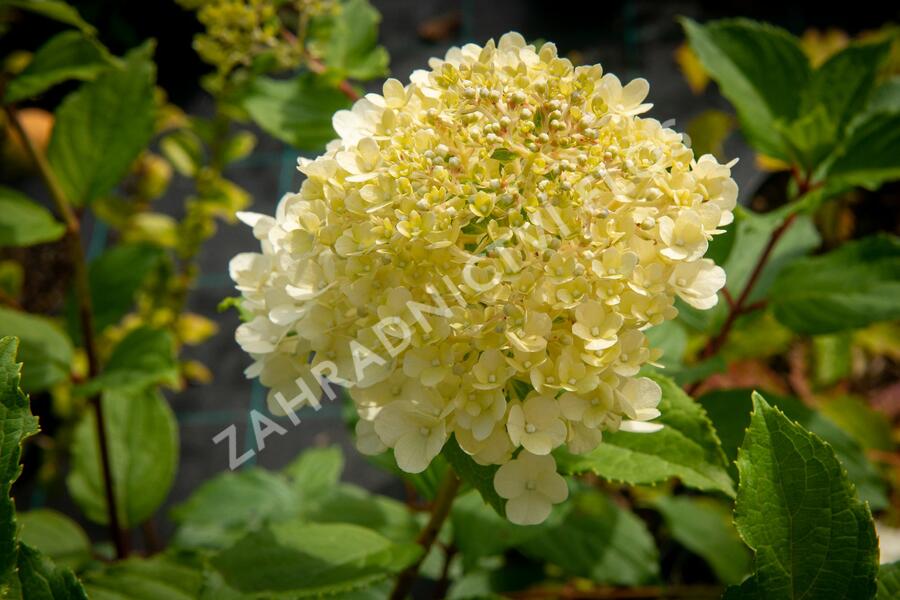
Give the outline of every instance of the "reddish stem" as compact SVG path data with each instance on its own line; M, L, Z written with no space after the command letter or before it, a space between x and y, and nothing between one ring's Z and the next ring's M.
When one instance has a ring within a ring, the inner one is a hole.
M19 136L47 186L59 214L66 226L65 238L74 269L74 295L77 300L79 319L85 352L87 356L89 378L93 378L100 374L100 365L95 334L92 304L86 260L80 237L81 225L79 219L43 153L36 147L19 120L17 112L11 105L3 107L11 124ZM110 453L100 394L93 394L88 401L93 406L96 424L100 459L110 532L119 558L125 558L128 553L128 539L125 531L121 529L111 466Z

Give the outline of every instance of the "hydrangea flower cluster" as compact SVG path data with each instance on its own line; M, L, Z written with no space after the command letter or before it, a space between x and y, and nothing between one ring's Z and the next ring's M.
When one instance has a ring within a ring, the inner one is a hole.
M326 380L348 386L359 415L358 447L368 454L392 448L400 469L415 473L425 469L451 436L478 464L501 465L494 480L497 493L508 500L507 515L515 523L540 523L568 493L550 452L564 445L574 453L586 453L600 444L604 430L654 431L661 391L656 382L637 376L641 367L659 357L642 331L676 316L675 296L700 309L713 307L726 278L722 269L703 257L711 238L730 222L738 191L729 168L708 155L695 160L681 135L640 114L647 111L648 82L639 78L625 85L598 65L575 67L548 42L538 49L513 32L494 42L455 48L411 76L409 86L393 79L332 119L339 136L318 159L299 161L306 178L299 192L283 198L274 217L241 214L262 244L262 253L241 254L232 261L230 270L252 319L239 327L236 340L256 361L247 371L269 387L269 407L282 414L319 401L306 383Z

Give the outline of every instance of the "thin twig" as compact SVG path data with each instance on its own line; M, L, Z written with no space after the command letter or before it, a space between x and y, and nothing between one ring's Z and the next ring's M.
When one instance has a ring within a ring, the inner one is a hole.
M452 505L461 484L460 480L452 469L448 468L434 501L431 514L429 520L418 536L417 542L422 548L422 553L418 559L398 576L390 600L404 600L408 595L417 577L422 563L428 554L449 514Z
M317 74L323 74L328 69L319 59L313 56L306 50L302 36L298 36L286 29L281 31L281 35L290 43L296 46L299 53L305 62L310 71ZM338 83L338 89L352 101L360 100L360 95L348 80L344 79Z
M77 301L79 318L84 346L88 361L89 378L93 378L100 374L100 365L94 328L94 321L87 266L80 236L80 222L56 176L43 153L36 147L24 129L14 108L8 105L4 109L10 122L21 139L24 146L37 167L42 178L49 190L56 208L66 227L66 239L73 266L74 295ZM110 533L119 559L128 555L128 539L120 524L111 466L108 439L100 394L93 394L89 400L94 409Z
M725 321L720 329L718 334L709 340L700 353L700 359L707 359L719 352L726 342L736 321L740 316L764 307L766 304L764 300L748 304L749 299L778 242L798 217L798 212L793 212L771 233L768 241L757 261L741 293L737 299L733 299L729 291L723 288L723 293L729 306L729 310ZM811 183L808 177L804 178L796 166L792 170L792 174L797 184L799 198L817 186ZM699 380L687 388L688 394L694 394L703 383Z
M721 291L730 309L734 309L735 305L734 299L727 287L723 287Z
M352 101L360 100L360 95L348 80L344 79L338 83L338 89ZM307 63L311 71L318 74L323 74L326 70L326 66L317 59L311 56L307 57Z
M433 600L440 600L445 599L451 583L450 574L453 559L459 550L452 544L444 547L444 560L441 571L440 577L435 586L432 593Z
M739 297L735 301L733 307L729 312L725 322L719 332L706 346L701 353L701 358L708 358L716 354L722 347L726 341L737 318L745 312L747 302L773 251L778 242L797 217L797 213L793 213L785 219L783 223L772 232L768 241Z

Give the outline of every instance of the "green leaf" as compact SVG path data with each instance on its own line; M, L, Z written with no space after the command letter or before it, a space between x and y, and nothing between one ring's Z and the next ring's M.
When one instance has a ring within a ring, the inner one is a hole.
M495 465L487 466L480 465L461 449L455 438L451 437L446 443L442 451L442 455L453 469L462 481L478 491L485 503L491 506L500 516L505 516L505 501L497 494L493 483L495 474L499 467Z
M735 243L723 267L728 275L728 287L733 290L743 290L773 231L783 223L783 217L778 213L761 214L746 210L740 210L737 216L737 227ZM799 215L777 242L763 271L758 279L748 300L752 302L765 297L779 272L798 258L806 255L820 245L821 239L811 219Z
M94 34L95 30L92 26L82 19L78 12L75 8L64 2L56 0L3 0L4 6L9 6L36 13L51 19L76 27L84 33L90 35Z
M310 74L306 73L291 80L278 80L262 77L256 78L239 102L253 121L268 133L300 150L320 150L336 136L331 124L332 117L336 111L348 107L349 100L338 90L327 86Z
M159 265L165 254L163 249L150 244L122 244L109 249L89 264L89 276L92 304L94 311L95 329L99 332L108 326L117 324L125 314L131 310L135 301L135 295L142 286L151 272Z
M738 583L750 572L752 556L749 550L739 537L732 521L731 508L720 501L711 498L680 496L661 496L653 501L652 506L662 515L673 538L687 549L704 559L711 567L721 582L728 584Z
M871 113L900 111L900 75L895 75L885 81L879 86L873 92L866 107L866 112Z
M832 56L823 64L815 70L805 91L801 113L811 109L820 102L826 109L829 121L838 133L842 132L851 119L861 111L869 99L879 70L890 49L890 42L852 44Z
M536 526L541 532L519 546L520 550L531 558L552 563L568 574L601 583L623 585L640 585L656 580L659 575L658 553L653 538L642 521L632 513L620 507L605 495L595 491L587 491L578 494L570 500L571 508L561 522Z
M683 24L691 46L711 76L718 84L723 95L734 105L744 133L751 145L765 154L782 159L790 159L790 150L775 125L780 122L790 122L797 116L801 101L801 94L811 74L808 60L796 38L776 27L743 19L716 21L702 25L685 18Z
M38 421L31 413L29 399L19 386L21 365L16 363L17 338L4 336L0 341L0 484L2 491L0 498L0 596L14 600L86 600L85 592L71 571L55 566L51 560L17 539L17 527L14 503L10 495L12 485L21 473L20 460L23 440L39 431Z
M92 600L197 600L204 586L203 574L178 556L158 555L147 559L132 558L108 566L101 571L85 575L85 586Z
M758 310L737 318L720 355L729 363L747 359L769 358L786 352L796 338L796 334L778 322L770 310Z
M766 393L768 400L789 418L820 437L831 446L856 487L861 498L866 501L876 510L888 507L888 500L883 479L876 469L867 459L862 449L856 441L821 412L810 409L796 398ZM730 464L735 461L746 430L751 421L752 389L733 389L712 392L703 396L699 400L716 427Z
M671 369L677 369L683 366L683 360L688 341L687 331L676 321L664 321L663 323L651 327L644 332L651 347L662 351L662 356L656 361L666 367L666 374Z
M9 246L26 246L58 240L65 234L65 226L57 221L47 209L31 200L26 196L10 188L0 186L0 247Z
M311 503L322 498L332 491L336 486L343 470L344 458L340 446L333 446L324 448L314 448L305 450L293 461L282 470L283 474L287 476L296 492L304 504Z
M0 592L15 578L17 554L15 509L10 493L12 484L18 477L21 471L19 463L22 443L26 438L37 433L39 429L37 419L31 414L29 400L20 387L20 376L21 364L16 363L17 339L13 337L1 337L0 342L0 433L0 484L2 488L0 492Z
M0 307L0 336L10 335L20 337L19 359L26 364L23 371L22 388L29 392L42 391L61 381L68 379L73 355L73 348L70 340L54 322L46 318Z
M396 544L370 530L355 525L341 524L312 524L301 521L288 521L248 534L232 547L212 557L211 565L220 572L227 584L248 598L285 599L322 596L349 592L375 584L399 572L418 558L422 549L416 544Z
M313 522L322 523L347 523L363 526L373 530L394 542L405 542L414 541L421 528L413 513L403 504L388 497L372 494L362 488L348 484L341 484L332 490L313 507L303 511L303 517Z
M52 509L37 509L18 514L19 530L18 534L20 541L46 555L60 565L76 570L91 560L91 547L89 538L80 525L66 515Z
M846 141L842 145L841 150L826 168L825 176L828 180L845 184L865 187L874 190L886 182L900 178L900 107L889 110L882 109L866 112L854 121L850 126Z
M4 98L4 103L12 103L38 95L56 85L69 79L90 80L112 64L112 59L99 43L78 31L66 31L56 35L39 48L26 68L8 84Z
M68 96L55 112L56 120L48 152L48 159L69 201L77 205L84 205L108 193L124 176L133 162L150 141L154 132L155 109L154 91L155 67L151 59L152 45L147 44L128 54L123 67L110 69Z
M888 564L882 564L879 568L877 583L877 591L876 600L896 600L900 595L900 561Z
M852 396L840 396L825 401L820 405L819 409L824 416L828 418L855 439L863 449L876 449L887 452L893 452L895 445L892 438L891 424L885 414L872 408L865 399Z
M798 260L782 271L772 289L771 299L775 316L782 323L797 332L807 334L822 334L862 327L874 322L895 319L900 317L900 254L900 238L886 235L879 235L848 243L824 255Z
M745 287L772 234L784 222L784 215L779 212L761 214L739 207L735 212L735 223L729 227L734 230L734 240L725 256L718 261L727 274L727 287L734 294L739 294ZM799 214L775 245L764 268L758 278L748 299L748 303L756 302L767 297L774 280L782 269L796 259L808 254L820 245L821 239L811 218ZM726 317L728 310L727 303L722 300L713 309L706 311L698 310L679 302L679 321L706 333L713 333L717 331Z
M152 329L148 327L140 327L130 332L114 347L111 355L101 374L88 382L74 388L78 394L89 395L104 390L134 390L161 383L177 385L179 376L175 352L175 341L170 331L163 329Z
M366 0L348 0L342 4L340 12L333 20L330 31L329 43L325 52L325 64L344 77L361 80L368 80L387 75L389 56L384 47L378 45L378 30L382 15Z
M686 486L701 490L718 491L730 496L734 496L734 487L718 437L704 409L686 394L670 379L655 375L650 377L662 387L662 397L659 407L662 415L655 421L665 426L655 434L624 432L606 433L600 445L592 452L582 455L575 455L565 451L557 451L557 458L561 472L573 474L590 471L608 480L636 484L652 484L678 477Z
M388 450L380 454L372 456L366 456L367 461L397 476L414 487L417 493L426 500L433 500L437 493L443 480L448 465L446 459L441 455L436 456L423 472L415 474L407 473L398 467L392 449ZM354 419L359 418L352 406L347 405L352 412Z
M173 544L186 548L222 548L235 541L248 530L266 523L272 519L282 519L297 516L299 510L295 502L296 494L284 476L258 468L250 468L244 470L224 473L202 484L186 501L172 509L171 517L179 526L175 534Z
M540 527L515 525L485 504L477 492L473 491L462 495L455 500L452 507L451 518L454 544L459 550L466 565L474 565L482 557L503 554L507 549L515 547L540 533Z
M851 374L852 362L852 332L845 331L834 334L816 336L812 338L813 380L814 385L818 388L828 387L847 377Z
M770 407L760 395L754 393L751 423L738 457L740 481L735 511L735 522L741 536L755 552L755 572L752 583L758 598L827 598L831 600L872 598L876 590L875 578L878 565L878 545L873 521L868 507L857 499L854 488L828 444L790 420L778 409ZM743 597L753 597L744 590L742 585Z
M107 389L101 398L111 463L112 477L122 525L129 528L139 525L149 518L165 500L173 483L178 463L179 444L177 422L166 400L154 389L133 389ZM107 512L94 414L86 413L75 429L72 450L72 468L67 479L69 492L89 519L102 524L107 523Z
M73 573L69 570L55 565L50 559L25 544L20 543L18 553L18 576L22 600L88 600L84 589Z

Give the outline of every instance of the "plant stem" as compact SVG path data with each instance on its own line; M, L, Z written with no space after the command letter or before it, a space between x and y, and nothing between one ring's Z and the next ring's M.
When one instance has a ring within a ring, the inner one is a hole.
M404 600L408 595L416 579L422 563L428 554L449 514L452 504L460 487L461 482L454 471L448 467L433 504L430 518L416 540L423 550L421 556L411 565L399 575L396 582L390 598L392 600Z
M772 233L750 276L741 293L731 305L725 321L718 334L708 342L701 353L701 358L708 358L716 354L722 347L727 340L737 318L749 310L752 305L747 305L748 300L774 249L778 242L797 217L797 213L793 213L784 220Z
M354 102L360 99L360 95L348 80L344 79L338 83L338 89L349 99ZM311 71L317 74L321 74L326 71L326 67L318 59L311 57L307 58L307 65Z
M723 289L723 294L729 306L729 311L723 324L718 334L709 340L700 353L701 359L707 359L719 352L724 345L738 317L742 315L764 307L766 301L760 301L748 304L750 296L757 282L769 260L777 243L797 218L798 212L793 212L772 232L768 241L740 295L735 301L727 289ZM791 172L797 186L797 199L820 185L812 183L809 176L803 176L798 167L794 166ZM686 391L692 396L702 384L701 380L688 387Z
M88 361L89 377L93 378L100 374L100 365L95 334L92 304L86 259L80 236L80 222L46 158L27 135L13 106L5 106L4 109L11 123L38 169L51 194L55 206L66 227L66 241L73 265L74 294L77 301L83 343ZM128 541L124 531L120 526L118 508L114 490L108 440L100 395L96 393L88 399L94 410L110 533L119 559L128 555Z

